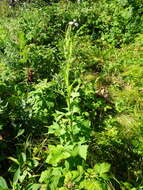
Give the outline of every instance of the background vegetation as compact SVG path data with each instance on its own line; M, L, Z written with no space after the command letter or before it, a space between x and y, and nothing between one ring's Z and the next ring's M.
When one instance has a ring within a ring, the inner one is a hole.
M51 1L18 2L10 6L8 2L0 1L0 153L0 190L6 190L101 190L143 190L143 126L143 76L143 5L141 0L100 0L66 1L62 0L57 2Z

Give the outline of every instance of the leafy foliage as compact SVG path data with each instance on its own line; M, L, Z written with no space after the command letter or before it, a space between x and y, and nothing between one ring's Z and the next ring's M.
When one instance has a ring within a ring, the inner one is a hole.
M18 2L12 7L6 2L0 2L0 101L0 148L1 152L0 159L0 189L5 190L11 189L16 190L48 190L66 190L71 189L84 190L139 190L143 187L142 172L143 143L142 132L142 88L142 51L143 47L142 32L143 18L142 13L143 9L141 0L109 0L93 1L89 0L81 1L54 1Z

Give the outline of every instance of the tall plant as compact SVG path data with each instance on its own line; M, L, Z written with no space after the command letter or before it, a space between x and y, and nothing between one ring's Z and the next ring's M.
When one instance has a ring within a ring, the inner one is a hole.
M52 190L57 189L63 190L72 189L83 189L83 188L88 190L92 189L112 189L111 185L109 182L110 177L107 174L110 168L110 165L105 163L101 164L97 164L93 169L89 168L86 162L87 155L88 151L88 143L90 135L91 129L91 125L90 121L86 119L83 112L81 111L79 103L80 97L80 83L77 79L72 76L72 81L70 77L72 67L74 62L74 58L75 38L72 34L72 25L69 25L66 32L63 48L65 61L63 67L64 85L63 94L66 101L67 107L63 108L63 111L57 111L54 115L55 120L53 124L49 128L48 134L51 135L51 134L58 138L58 143L55 145L52 144L48 145L47 156L46 162L49 166L46 170L42 172L39 182L45 185Z

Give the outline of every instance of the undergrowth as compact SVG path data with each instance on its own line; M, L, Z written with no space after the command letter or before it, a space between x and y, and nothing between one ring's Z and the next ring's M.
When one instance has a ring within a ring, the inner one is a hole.
M1 152L0 159L0 190L66 190L70 189L79 190L139 190L143 189L142 159L143 155L142 103L143 93L142 69L143 53L143 36L142 32L143 18L142 13L143 9L141 0L130 0L72 1L55 1L18 2L11 6L6 2L0 2L0 101L0 148Z

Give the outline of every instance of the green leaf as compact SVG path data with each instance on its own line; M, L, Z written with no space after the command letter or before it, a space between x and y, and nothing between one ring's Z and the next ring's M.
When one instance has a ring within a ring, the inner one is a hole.
M19 32L18 33L19 45L21 50L25 47L26 43L25 36L24 32L21 31Z
M20 168L20 166L15 173L13 179L13 184L17 184L18 181L20 177L20 171L21 173Z
M78 145L76 145L71 152L71 156L74 157L76 157L79 153L79 149Z
M40 190L47 190L47 184L43 184L40 186ZM39 189L38 188L38 190L39 190Z
M54 122L53 125L49 126L48 129L49 129L48 133L51 134L55 134L56 136L60 136L65 134L66 132L66 130L59 125L57 124L59 123Z
M28 186L27 190L39 190L39 189L41 186L41 184L33 184L29 186Z
M42 172L40 177L39 182L41 183L45 182L46 183L49 176L51 176L51 170L46 170Z
M50 186L50 190L54 190L58 188L57 187L59 182L60 176L53 176L52 179L52 183L48 186Z
M80 131L81 130L80 126L78 126L76 122L73 122L73 135L77 135Z
M28 175L28 171L26 169L25 172L24 170L22 174L19 178L19 181L22 183L27 175Z
M16 137L14 138L17 138L22 135L25 131L24 129L20 129L18 132Z
M72 113L80 113L80 108L74 105L72 109Z
M82 188L86 190L103 190L102 185L99 181L95 180L85 180L81 182L80 185L81 190Z
M50 164L55 165L61 161L61 160L66 159L71 156L71 155L67 149L68 148L61 145L56 145L58 146L49 146L49 154L46 160L46 162Z
M40 186L40 184L34 184L32 188L32 190L38 190Z
M21 155L24 163L25 161L26 163L26 154L22 152Z
M79 155L85 160L86 160L87 154L88 145L79 145Z
M106 173L109 172L110 168L110 164L106 163L102 163L100 164L96 164L94 167L95 172L99 174L101 177L101 175Z
M8 159L14 162L19 165L20 165L19 161L15 158L13 157L8 157Z
M60 190L67 190L69 189L65 187L61 187L61 188L58 189Z
M0 189L3 190L7 190L8 188L6 180L2 177L0 175Z
M74 181L79 182L83 176L84 172L84 170L82 166L77 166L78 173L79 175L76 179L76 180Z

